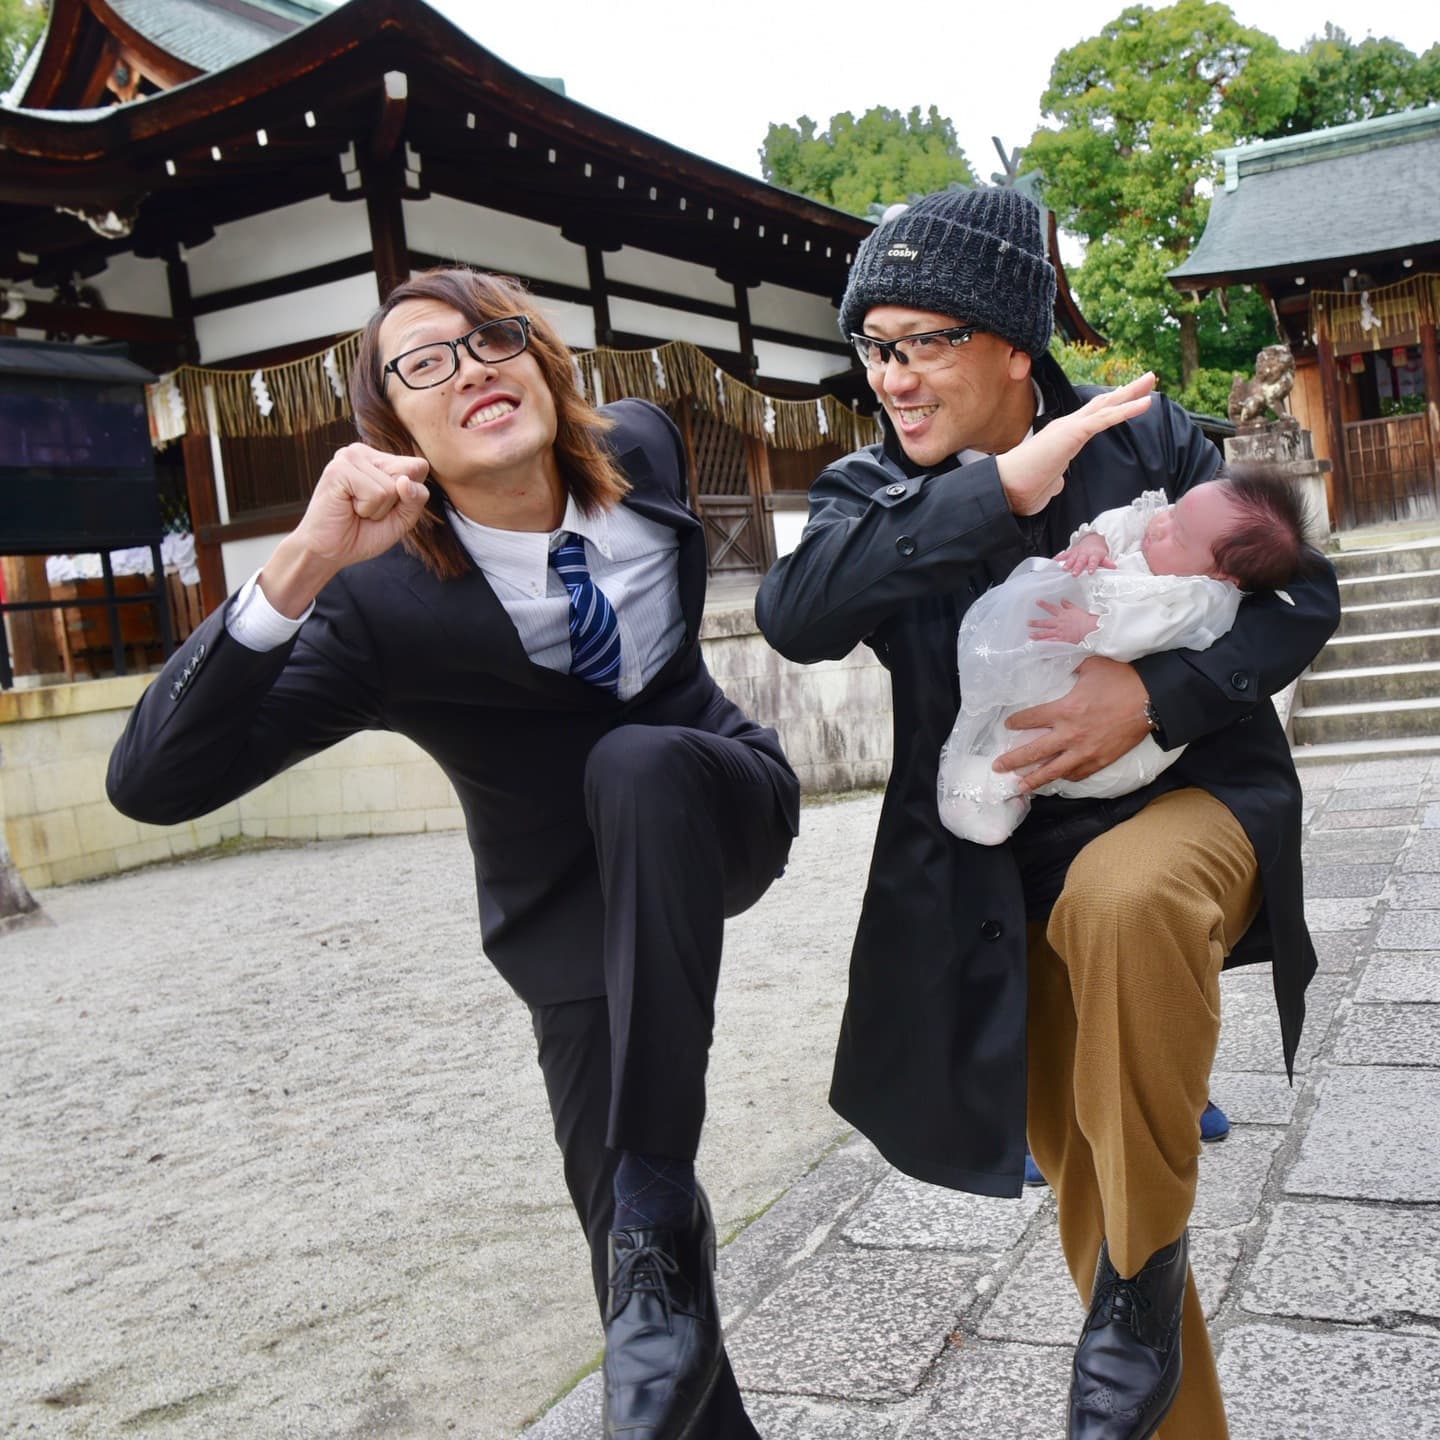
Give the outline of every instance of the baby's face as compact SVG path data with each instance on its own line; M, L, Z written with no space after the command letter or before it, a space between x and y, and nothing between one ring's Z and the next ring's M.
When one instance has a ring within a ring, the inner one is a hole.
M1214 544L1231 531L1241 516L1226 484L1212 482L1200 485L1187 492L1176 504L1156 514L1148 523L1141 545L1141 551L1152 573L1159 575L1210 575L1222 578L1217 572L1214 557Z

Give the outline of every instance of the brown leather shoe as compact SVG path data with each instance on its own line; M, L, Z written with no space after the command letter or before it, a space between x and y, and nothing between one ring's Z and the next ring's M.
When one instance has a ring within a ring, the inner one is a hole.
M611 1259L604 1367L604 1434L607 1440L688 1440L715 1384L724 1354L714 1282L715 1236L708 1200L699 1188L691 1225L682 1230L647 1228L611 1231Z
M1069 1408L1068 1440L1150 1440L1173 1404L1182 1375L1181 1320L1188 1275L1188 1231L1151 1257L1132 1280L1119 1277L1109 1259L1108 1245L1102 1243L1090 1307L1074 1357Z

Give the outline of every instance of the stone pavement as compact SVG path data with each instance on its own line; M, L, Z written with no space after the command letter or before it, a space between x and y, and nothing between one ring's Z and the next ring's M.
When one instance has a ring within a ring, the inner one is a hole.
M1426 1440L1440 1437L1440 884L1440 758L1413 758L1305 768L1307 912L1320 957L1293 1089L1286 1084L1268 971L1240 970L1223 981L1224 1020L1211 1093L1236 1122L1228 1140L1206 1148L1192 1233L1195 1268L1212 1325L1235 1440ZM734 1365L760 1431L774 1440L1034 1440L1063 1436L1069 1354L1083 1313L1062 1265L1050 1192L1030 1190L1019 1203L959 1195L914 1182L889 1169L868 1144L855 1137L837 1149L721 1251L720 1291ZM592 1440L598 1433L598 1375L591 1375L528 1431L525 1440Z

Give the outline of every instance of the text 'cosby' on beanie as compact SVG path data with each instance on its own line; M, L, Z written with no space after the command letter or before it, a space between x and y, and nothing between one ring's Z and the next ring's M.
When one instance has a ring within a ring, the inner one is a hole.
M886 304L937 312L999 336L1034 356L1046 350L1053 326L1056 281L1054 269L1046 258L1038 207L1014 189L982 187L934 193L917 201L893 219L882 223L863 243L853 264L841 306L840 323L843 334L861 332L866 313L873 307Z

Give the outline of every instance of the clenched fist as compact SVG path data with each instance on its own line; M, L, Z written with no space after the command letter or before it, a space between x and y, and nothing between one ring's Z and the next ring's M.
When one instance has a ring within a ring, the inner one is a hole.
M430 466L424 458L393 455L357 442L339 449L322 472L305 513L296 529L283 539L258 579L267 601L280 613L296 619L332 577L346 567L384 552L414 527L426 507L429 492L424 482Z

